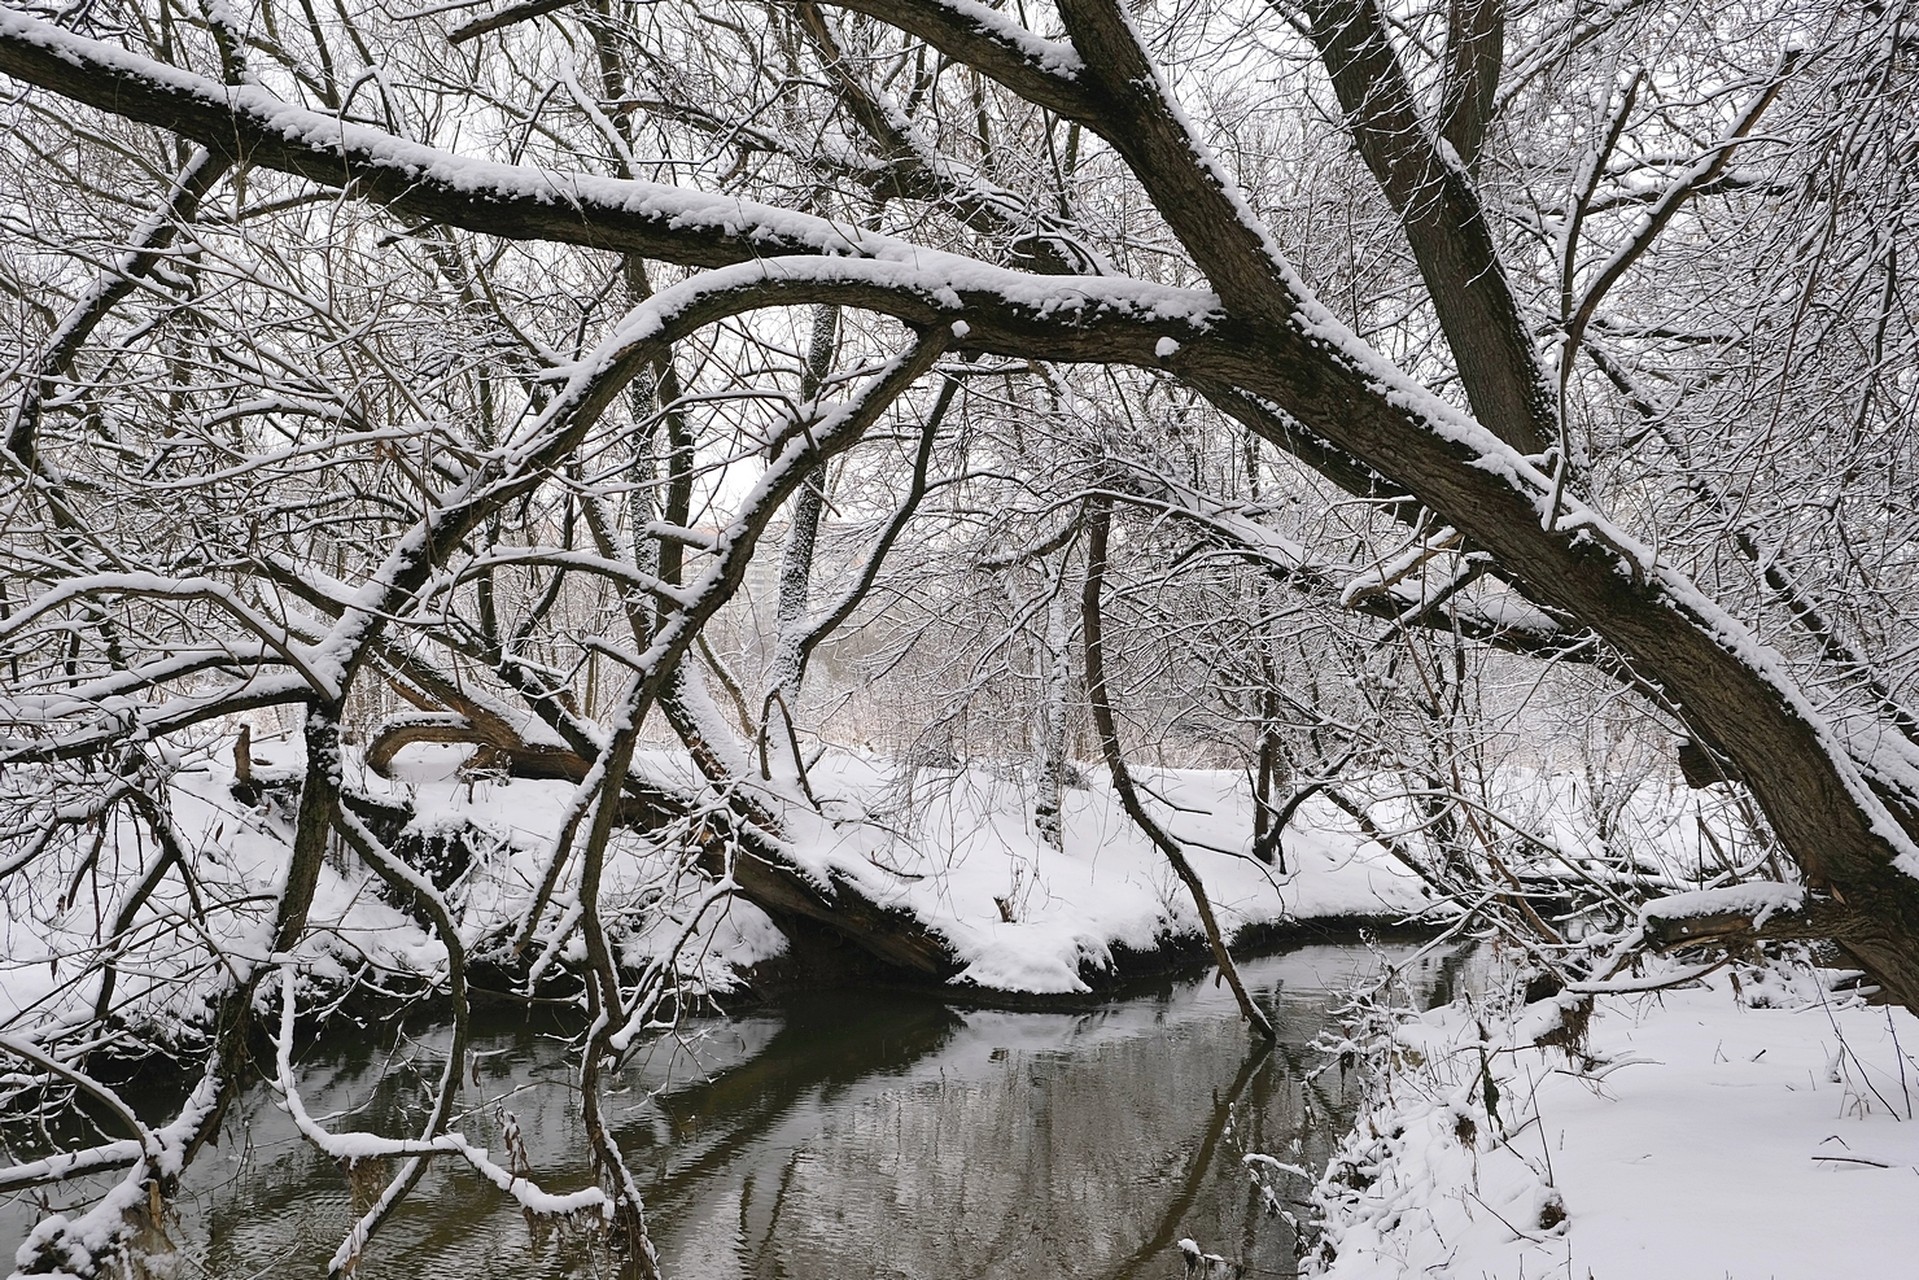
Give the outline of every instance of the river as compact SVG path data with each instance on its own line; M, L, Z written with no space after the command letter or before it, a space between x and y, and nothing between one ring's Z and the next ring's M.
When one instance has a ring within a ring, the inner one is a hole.
M1409 948L1372 949L1356 944L1315 944L1246 963L1245 979L1278 1028L1280 1044L1257 1054L1226 990L1205 979L1170 982L1081 1012L1043 1013L956 1009L922 996L826 991L726 1018L696 1019L651 1043L621 1076L609 1104L622 1146L645 1190L651 1231L669 1280L870 1280L875 1277L1166 1277L1182 1275L1181 1238L1245 1264L1248 1277L1293 1274L1292 1228L1265 1207L1240 1162L1251 1151L1318 1168L1350 1116L1351 1100L1337 1070L1307 1078L1321 1060L1308 1047L1348 988ZM222 1145L191 1167L172 1227L181 1277L320 1276L354 1213L348 1179L298 1138L275 1093L263 1086L247 1094ZM490 1186L448 1161L431 1172L363 1258L359 1280L612 1275L603 1251L575 1230L536 1230ZM587 1181L565 1040L556 1029L494 1019L481 1025L464 1132L498 1152L500 1116L515 1117L540 1180L552 1191ZM438 1078L433 1038L333 1035L308 1048L297 1061L305 1106L335 1128L399 1132ZM32 1218L19 1200L0 1208L0 1241L8 1257ZM1447 980L1444 961L1424 958L1406 978L1427 999Z

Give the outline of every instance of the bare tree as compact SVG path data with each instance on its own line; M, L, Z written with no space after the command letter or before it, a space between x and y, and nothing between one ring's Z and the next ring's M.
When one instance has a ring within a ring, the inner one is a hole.
M0 631L8 824L0 880L65 912L98 889L69 996L0 1046L22 1065L6 1087L51 1109L84 1094L126 1129L73 1158L0 1174L16 1187L110 1166L132 1172L87 1221L43 1228L27 1269L85 1271L167 1194L242 1082L255 1017L271 1006L284 1055L326 860L349 857L425 919L447 954L435 985L462 1015L466 966L485 959L532 983L578 941L582 1095L601 1185L538 1198L450 1127L462 1035L422 1131L378 1147L405 1163L339 1254L346 1267L430 1158L464 1159L537 1211L596 1214L651 1275L644 1205L598 1113L601 1075L661 1013L671 966L623 966L616 935L639 906L606 888L609 847L649 839L704 910L736 893L788 925L832 929L893 969L937 981L957 968L939 935L797 865L788 830L811 809L798 704L809 655L844 628L972 638L961 693L999 697L1017 658L1037 681L1042 834L1056 817L1069 703L1078 703L1134 819L1191 871L1130 780L1128 756L1182 734L1250 761L1263 795L1254 847L1273 853L1292 795L1323 787L1389 846L1420 828L1438 856L1405 851L1445 893L1502 896L1547 940L1474 770L1482 661L1574 663L1685 733L1702 771L1743 787L1810 893L1788 930L1834 939L1897 1001L1919 1009L1919 746L1910 456L1919 353L1909 279L1919 139L1908 6L1737 8L1697 31L1637 3L1510 10L1497 0L1387 9L1367 0L1133 10L1109 0L994 7L969 0L511 5L449 27L450 11L388 19L155 4L0 11L0 71L23 86L5 110L7 368ZM476 742L499 768L569 780L576 790L522 904L475 935L350 769L359 736L376 770L417 741ZM304 745L296 776L260 777L235 757L247 811L278 814L286 868L266 892L179 836L183 748L248 716L283 716ZM171 1124L146 1127L86 1070L170 984L201 983L216 1012L190 1057L204 1083ZM709 638L779 528L787 534L771 663L736 671ZM1015 568L1044 582L986 628L953 603ZM1385 829L1354 774L1399 777L1406 830ZM652 718L698 777L653 769L638 748ZM892 662L959 667L923 644Z

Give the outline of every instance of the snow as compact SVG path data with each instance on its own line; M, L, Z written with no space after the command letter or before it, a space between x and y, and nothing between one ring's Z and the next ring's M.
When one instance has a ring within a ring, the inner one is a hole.
M1004 14L975 0L928 0L925 8L945 11L974 30L1014 51L1031 66L1050 75L1069 80L1078 76L1086 67L1079 54L1068 44L1041 38L1014 22Z
M187 1146L218 1105L220 1097L216 1074L210 1070L203 1075L173 1121L162 1129L143 1133L141 1159L130 1172L77 1218L58 1213L46 1215L28 1234L14 1255L18 1268L33 1268L36 1274L90 1274L94 1263L112 1258L128 1229L137 1223L150 1201L149 1178L174 1178L185 1167ZM90 1152L78 1153L75 1169L112 1166L122 1144L109 1143Z
M1130 827L1103 783L1064 794L1062 849L1046 847L1032 826L1032 782L1017 768L913 769L851 751L832 751L808 767L823 813L793 805L782 812L788 856L820 883L849 882L884 905L910 911L942 934L965 965L959 985L1038 994L1084 992L1083 964L1106 968L1117 947L1151 950L1169 933L1195 935L1199 927L1189 901L1157 849ZM1375 846L1367 845L1336 810L1309 802L1285 842L1288 875L1250 859L1251 800L1242 775L1220 771L1145 770L1142 779L1181 811L1154 806L1157 816L1192 845L1190 850L1228 931L1295 920L1414 915L1430 905L1419 883ZM426 804L501 831L516 847L533 848L558 828L573 788L563 783L519 780L489 782L472 793L455 773L459 749L414 747L397 757L394 782ZM728 966L746 966L780 953L781 936L758 910L735 899L687 953L699 956L705 980L724 989ZM514 905L517 870L490 869L469 888L468 914L504 915ZM684 760L671 752L640 750L635 771L683 786L692 784ZM608 875L635 887L650 879L643 852L629 847L609 859ZM636 965L657 954L666 938L644 929L630 936L622 957ZM1002 920L1001 897L1013 907L1014 921Z
M1722 915L1750 916L1755 929L1776 913L1797 911L1804 904L1805 892L1801 886L1772 882L1758 881L1743 884L1670 895L1648 903L1641 911L1642 921L1650 915L1666 919L1686 919Z
M1117 948L1153 949L1170 934L1194 936L1199 928L1189 900L1156 850L1129 826L1103 784L1064 794L1062 850L1044 845L1033 826L1033 781L1017 766L916 770L848 751L832 751L809 768L822 813L769 791L761 799L781 806L788 857L824 885L837 879L924 919L962 959L961 986L1050 994L1086 991L1082 967L1107 968ZM186 1036L237 967L291 961L319 982L345 980L365 967L412 982L444 980L446 947L428 928L393 904L363 865L330 862L322 869L307 934L289 956L268 956L271 892L284 879L291 817L269 801L251 810L231 796L230 753L216 747L174 775L166 799L203 894L227 905L205 921L221 960L159 928L135 932L114 997L124 1021L170 1042ZM1420 884L1330 808L1309 802L1285 838L1286 875L1248 858L1253 811L1243 775L1215 771L1142 770L1142 780L1179 810L1149 801L1159 819L1186 841L1228 931L1295 920L1411 915L1428 905ZM578 793L570 782L463 776L468 747L418 743L399 751L383 779L348 749L344 780L371 796L413 804L416 832L466 830L476 850L472 867L445 893L461 943L470 949L512 927L523 913ZM763 913L737 897L700 909L711 886L681 869L678 852L623 833L608 852L604 907L623 921L620 958L637 970L671 954L686 983L718 993L733 989L740 971L781 954L785 940ZM51 912L47 899L24 893L0 901L0 1033L43 1041L90 1018L100 977L65 959L92 946L93 911ZM640 749L635 772L684 790L702 785L678 752ZM254 734L255 777L283 775L300 766L298 743ZM127 816L116 818L107 850L147 853L119 873L137 878L153 857ZM162 876L148 907L164 920L191 908L176 874ZM556 911L564 912L578 869L560 884ZM84 794L67 793L61 806L92 813Z
M1919 1158L1906 1044L1919 1044L1909 1017L1836 995L1818 977L1692 968L1574 988L1597 996L1584 1059L1530 1044L1574 1005L1565 997L1498 1016L1482 1006L1445 1011L1396 1031L1397 1072L1351 1148L1372 1184L1351 1193L1332 1187L1334 1275L1884 1275L1912 1264L1919 1235L1908 1205ZM1085 992L1090 970L1196 930L1191 904L1152 845L1123 820L1102 782L1066 794L1057 849L1035 837L1031 780L1010 764L921 770L838 750L811 767L819 812L770 787L790 857L820 884L846 883L929 924L962 961L957 986L1040 994ZM559 174L442 152L281 102L253 83L226 87L1 10L0 35L221 108L307 148L336 148L379 170L485 197L599 206L752 258L655 294L586 360L557 372L566 389L515 435L501 475L476 471L457 499L475 502L542 469L612 368L705 309L763 298L767 282L914 298L943 320L978 296L1052 320L1107 313L1142 322L1160 361L1200 338L1219 311L1213 295L1122 280L1038 281L822 219L663 185ZM446 943L382 900L361 868L323 871L308 934L290 954L263 954L265 903L285 878L285 816L233 802L229 775L215 762L179 774L162 801L187 838L202 885L227 905L205 916L206 955L130 942L115 1012L129 1025L189 1033L192 1011L249 965L285 964L289 1042L295 970L340 979L361 967L434 978L447 966ZM1840 726L1822 719L1780 655L1619 526L1561 494L1553 478L1382 361L1275 266L1303 304L1301 330L1368 377L1378 394L1539 510L1544 526L1615 552L1620 572L1659 595L1794 713L1904 870L1919 876L1919 850L1880 804ZM1286 841L1283 874L1247 857L1252 808L1240 776L1215 770L1141 769L1158 820L1186 844L1229 930L1344 915L1413 915L1429 905L1421 884L1323 802L1308 803ZM427 825L462 826L492 837L454 902L459 941L476 944L513 918L581 791L561 783L477 782L458 774L459 750L412 747L390 781L356 777L357 785L413 801ZM605 894L627 923L620 958L633 967L684 965L693 984L724 991L736 970L777 954L782 940L766 916L678 873L670 850L624 836L611 851ZM419 527L321 644L291 633L219 581L118 574L65 580L0 625L1 638L84 594L186 597L223 609L260 647L230 653L287 667L255 690L262 699L334 695L451 504ZM0 1048L33 1062L34 1044L90 1017L99 974L59 962L87 948L87 920L24 895L0 904ZM32 1240L84 1261L144 1193L141 1179L178 1161L186 1129L176 1126L11 1170L14 1179L142 1164L83 1218L49 1217ZM545 1197L452 1133L410 1143L321 1130L288 1087L287 1106L318 1145L342 1158L452 1152L541 1213L602 1205L598 1191ZM33 701L35 711L165 724L229 696L222 688L151 707L132 677ZM972 0L925 0L930 8L1064 82L1084 71L1077 53ZM1759 884L1675 894L1640 917L1769 916L1802 904L1797 887ZM552 563L603 574L689 607L694 598L604 558L531 547L489 563ZM1264 241L1266 232L1188 121L1179 120L1236 217ZM159 865L118 816L104 834L136 873ZM1305 567L1305 552L1266 530L1247 542L1276 562ZM186 886L165 877L151 903L155 917L188 915ZM640 767L698 789L681 759L644 752ZM1411 560L1347 583L1346 599L1394 584ZM1513 597L1493 602L1543 628L1551 622ZM1581 839L1555 825L1548 837L1576 861ZM743 525L713 541L721 561L735 554ZM1672 200L1718 160L1709 158L1668 190ZM1630 243L1596 273L1602 280L1629 263ZM1216 1261L1183 1239L1190 1267ZM974 326L951 318L947 332L964 341Z
M816 792L837 800L792 841L804 863L821 877L842 875L882 902L933 921L965 965L957 984L1039 994L1084 992L1083 965L1106 969L1117 947L1150 950L1169 933L1196 936L1199 926L1190 901L1158 851L1126 821L1104 781L1063 794L1060 850L1041 842L1032 822L1033 784L1012 768L905 769L848 753L835 753L811 769ZM1430 905L1417 880L1363 841L1330 809L1307 805L1304 819L1285 839L1285 876L1248 857L1253 812L1243 776L1216 770L1141 770L1141 780L1166 802L1147 801L1155 817L1187 845L1228 933L1250 926L1313 918L1418 914ZM1002 919L1001 898L1014 918Z
M1522 1027L1540 1025L1537 1005L1496 1020L1484 1005L1439 1010L1399 1029L1400 1062L1344 1152L1374 1180L1363 1190L1323 1188L1335 1214L1327 1235L1337 1254L1323 1274L1336 1280L1388 1280L1403 1276L1624 1278L1768 1277L1778 1280L1905 1275L1919 1250L1919 1220L1911 1212L1919 1133L1913 1122L1919 1034L1912 1015L1831 991L1832 973L1801 969L1728 971L1658 994L1600 996L1588 1028L1587 1061L1528 1045ZM1497 1088L1499 1119L1487 1119L1482 1072L1488 1063Z
M1125 819L1098 769L1062 796L1060 848L1045 843L1036 820L1037 782L1030 764L982 761L946 768L914 768L858 750L833 748L807 766L818 811L785 784L745 782L755 801L778 814L784 856L822 887L841 882L925 922L960 962L959 987L1048 995L1079 994L1125 950L1147 951L1200 930L1189 897L1161 856ZM1422 883L1321 796L1304 803L1282 838L1283 872L1251 858L1252 802L1244 775L1234 771L1137 767L1150 813L1184 843L1228 933L1321 919L1414 917L1431 905ZM187 1035L235 966L266 963L272 890L284 879L292 815L270 800L252 809L233 798L229 734L186 758L166 789L171 817L205 896L227 904L206 922L221 959L159 927L135 932L114 999L125 1022L170 1042ZM464 775L469 746L419 743L402 748L381 778L349 747L344 781L373 797L413 805L416 834L465 832L475 852L471 867L444 893L461 946L471 951L516 930L581 793L571 782ZM603 910L620 923L619 958L635 971L667 962L693 989L733 991L742 971L782 954L784 939L765 914L738 897L707 904L711 883L686 869L668 831L666 847L635 832L616 835L604 869ZM319 982L343 980L368 966L409 986L445 980L446 948L356 861L322 868L308 931L291 958ZM90 1018L99 978L68 959L93 946L93 910L51 911L55 891L0 900L0 1033L42 1040ZM1499 780L1502 810L1582 877L1608 884L1621 873L1589 825L1578 779L1515 770ZM1697 819L1713 822L1711 796L1643 784L1616 821L1645 857L1636 877L1691 889ZM534 947L537 969L570 962L563 940L577 916L577 867L567 869ZM635 775L698 796L706 784L679 751L642 746L634 758ZM288 776L302 764L298 743L254 732L255 777ZM153 855L123 815L106 848L129 879L143 874ZM164 922L190 911L184 888L171 872L161 877L148 908ZM1389 830L1418 826L1406 800L1381 794L1373 803L1374 819ZM68 788L57 806L83 816L96 810L90 792ZM31 787L30 769L15 768L6 782Z

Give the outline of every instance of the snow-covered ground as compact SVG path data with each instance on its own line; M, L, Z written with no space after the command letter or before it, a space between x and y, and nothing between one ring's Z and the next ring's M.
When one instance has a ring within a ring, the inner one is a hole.
M1448 1007L1400 1025L1374 1100L1321 1192L1330 1210L1331 1280L1389 1280L1404 1276L1512 1280L1849 1280L1919 1274L1919 1060L1919 1027L1912 1015L1830 990L1830 971L1722 969L1699 982L1655 993L1599 996L1580 1057L1527 1045L1553 1008L1541 1003L1500 1019L1482 1005Z
M954 981L1005 992L1056 994L1086 991L1080 965L1105 966L1116 946L1149 951L1171 934L1196 934L1200 927L1190 899L1163 857L1124 817L1103 781L1064 793L1061 848L1051 848L1035 836L1031 780L1018 768L914 769L851 753L834 752L812 766L809 777L820 811L788 802L781 811L787 855L825 881L829 872L885 906L903 909L934 927L967 965ZM1429 910L1433 898L1414 875L1362 837L1331 806L1309 807L1284 840L1284 871L1250 858L1251 804L1243 776L1217 771L1161 770L1146 773L1165 820L1187 844L1228 934L1253 926L1336 918L1400 919ZM536 860L547 857L571 784L521 780L470 785L456 773L461 749L414 748L393 787L421 811L495 831L512 853L466 891L467 915L476 926L524 906L526 882ZM746 902L734 901L693 948L708 982L724 986L728 970L777 955L782 941L765 917ZM643 846L632 841L612 867L637 887L655 873ZM626 958L641 963L673 931L656 925L630 935ZM640 760L654 776L697 787L677 753Z
M1031 786L1016 768L907 769L839 752L811 769L821 811L789 803L782 811L787 854L823 879L829 871L881 903L909 911L944 937L967 966L957 981L1003 992L1084 992L1081 964L1104 967L1118 947L1146 950L1199 930L1192 903L1163 858L1123 817L1103 783L1065 793L1062 849L1049 848L1033 834ZM1432 901L1420 882L1329 807L1306 806L1284 841L1284 871L1246 856L1253 819L1243 777L1221 772L1164 770L1145 773L1167 823L1187 842L1226 929L1335 918L1397 919L1422 913ZM418 816L414 827L476 832L480 856L448 895L467 946L510 932L531 902L576 789L569 782L467 778L460 771L466 747L410 747L387 779L350 765L348 783L376 797L406 801ZM120 897L154 857L149 838L125 815L109 823L95 864L77 873L87 848L43 860L39 882L0 894L0 1029L47 1031L90 1016L100 981L93 950ZM208 914L208 932L224 953L264 960L266 912L285 873L290 820L285 803L248 806L233 797L230 765L214 754L187 763L169 785L170 813L195 868L201 901L222 904ZM366 868L342 858L325 867L299 963L322 980L381 974L429 978L445 965L445 947L413 918L393 905ZM157 923L135 931L115 994L122 1016L136 1024L167 1025L219 983L218 963L196 937L166 930L193 912L181 881L163 876L147 907ZM630 963L639 965L674 943L706 887L700 877L676 871L677 852L622 834L612 846L602 895ZM779 954L785 941L763 914L741 899L708 910L680 955L690 981L726 990L740 969ZM288 743L255 746L260 775L290 771L300 762ZM654 775L697 788L682 758L662 752L637 762ZM553 959L573 959L577 940Z
M762 799L779 810L785 855L825 882L829 875L924 922L964 965L955 982L996 991L1058 995L1086 991L1085 974L1109 967L1117 950L1146 951L1200 932L1192 901L1160 853L1123 816L1102 776L1064 792L1061 848L1037 837L1031 764L984 762L917 768L837 748L808 766L813 807L789 787L769 786ZM129 934L114 998L128 1024L167 1027L219 985L225 955L265 960L268 911L284 874L291 818L284 803L249 806L234 798L228 751L212 749L182 762L168 787L169 811L195 871L200 902L219 904L202 923L177 874L163 875L145 909L152 921ZM1417 876L1321 796L1301 805L1286 828L1279 867L1251 858L1253 807L1245 775L1225 770L1138 769L1154 816L1185 845L1227 933L1314 920L1409 919L1433 908L1433 896ZM348 786L411 806L417 829L464 830L479 850L471 868L447 895L468 948L514 934L548 865L576 788L566 781L508 780L462 773L469 748L417 744L402 753L384 779L349 757ZM121 809L90 865L84 844L36 865L36 882L0 894L0 1030L46 1032L89 1019L98 990L97 946L120 898L155 857L147 837ZM663 843L625 832L611 846L601 901L628 962L639 966L675 945L688 981L723 992L743 968L780 954L785 939L766 917L742 899L700 907L707 882L685 869L671 832ZM326 867L298 961L319 980L398 976L402 988L445 969L443 944L394 904L364 867L342 856ZM1501 808L1588 878L1619 874L1618 858L1598 840L1581 784L1568 776L1513 773ZM1647 783L1611 819L1644 864L1633 874L1680 889L1696 882L1700 798ZM696 795L703 785L680 753L642 750L636 769ZM296 745L257 737L253 753L261 776L298 770ZM1380 800L1372 810L1379 829L1413 831L1420 825L1403 801ZM564 916L570 881L563 875L543 932ZM577 959L577 932L544 962ZM1407 834L1405 847L1424 854L1420 836Z
M1104 968L1116 946L1149 951L1170 934L1197 935L1200 926L1190 898L1161 853L1124 817L1103 779L1063 793L1061 848L1055 849L1035 838L1030 783L1020 770L961 769L902 771L888 763L849 755L830 757L814 774L827 817L811 820L794 845L809 867L847 876L878 900L933 922L968 965L955 981L1006 991L1056 994L1083 991L1082 961ZM1356 833L1331 806L1315 807L1287 833L1283 870L1249 857L1253 819L1244 776L1219 771L1153 770L1141 778L1157 795L1156 815L1184 842L1229 936L1251 926L1344 917L1395 918L1417 916L1434 905L1422 882Z

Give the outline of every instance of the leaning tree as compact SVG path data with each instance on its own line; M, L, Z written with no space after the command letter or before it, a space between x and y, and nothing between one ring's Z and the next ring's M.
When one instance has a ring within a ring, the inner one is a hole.
M1526 661L1581 664L1683 729L1690 771L1749 793L1809 891L1804 910L1767 928L1834 940L1896 1001L1919 1010L1919 722L1914 721L1913 418L1919 379L1911 290L1919 35L1906 5L1749 4L1681 19L1640 1L1382 6L1363 0L1129 7L1107 0L767 0L716 5L579 0L383 9L152 3L0 8L0 70L19 86L6 110L4 645L9 836L0 873L98 871L98 832L128 814L154 838L101 921L105 963L72 1025L3 1042L31 1071L114 1105L84 1066L117 1013L113 957L161 928L142 915L164 883L198 895L211 872L180 838L165 798L180 739L264 707L296 713L306 753L289 795L287 870L271 892L221 900L225 933L174 929L177 963L217 971L203 1085L173 1124L90 1150L83 1167L134 1169L94 1226L144 1204L217 1129L264 1007L294 1017L292 970L328 851L343 848L418 909L447 945L453 1005L463 1007L467 950L439 888L395 852L391 818L349 785L342 738L366 731L373 764L420 740L477 742L500 767L577 784L542 882L485 948L497 963L537 963L579 938L590 1032L581 1092L605 1188L561 1204L606 1214L651 1270L640 1198L598 1113L598 1077L659 1011L667 976L620 965L602 879L617 830L670 832L708 895L742 894L795 934L839 934L897 970L943 979L957 966L942 940L846 883L807 876L784 848L808 789L801 739L813 656L856 615L906 629L915 581L959 598L992 574L1012 619L980 659L1030 671L1042 792L1060 787L1072 699L1131 816L1183 867L1128 775L1130 671L1242 672L1239 730L1263 780L1280 774L1281 724L1339 731L1340 717L1276 668L1275 618L1335 615L1363 647L1424 635ZM432 1157L466 1158L510 1188L520 1185L448 1127L461 1072L457 1037L437 1106L339 1260L344 1265ZM713 628L758 571L776 598L763 662L728 660ZM1167 583L1164 610L1210 609L1178 659L1119 581ZM662 775L635 752L649 717L668 724L700 781ZM31 1266L83 1268L90 1231L57 1222L36 1235ZM4 1175L15 1186L73 1171L48 1165Z

